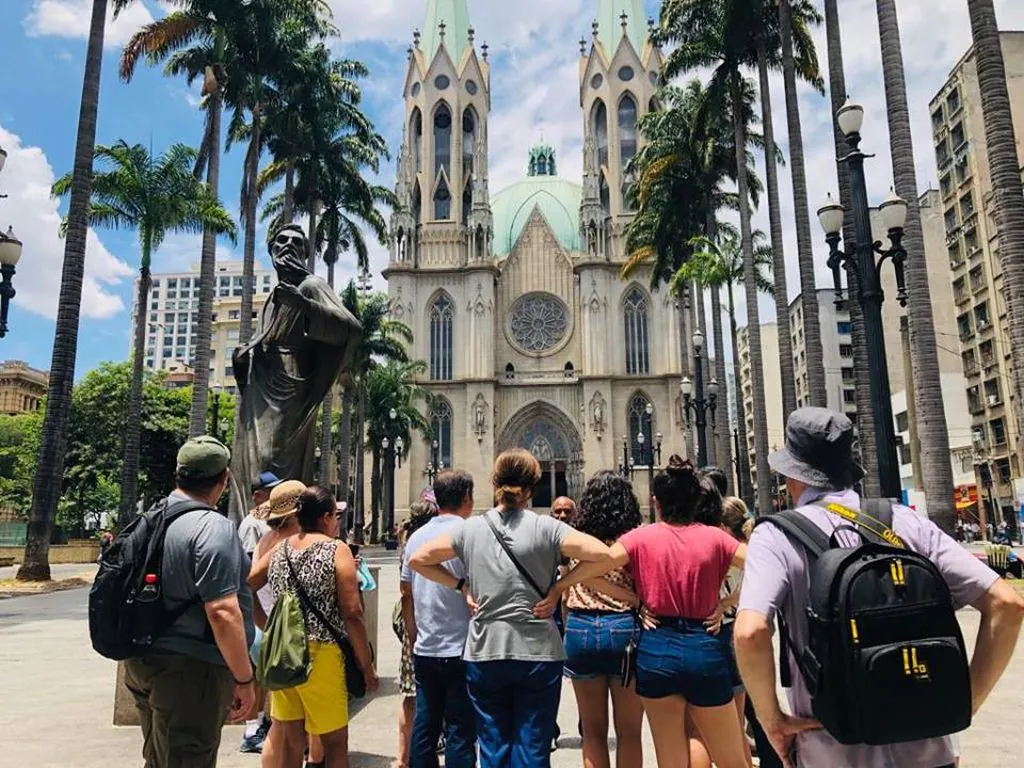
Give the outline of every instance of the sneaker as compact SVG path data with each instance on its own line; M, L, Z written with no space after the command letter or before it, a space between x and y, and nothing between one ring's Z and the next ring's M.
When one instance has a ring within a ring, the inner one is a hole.
M241 753L254 754L261 754L263 746L269 732L270 726L270 721L264 718L259 724L255 732L251 735L243 738L239 750Z

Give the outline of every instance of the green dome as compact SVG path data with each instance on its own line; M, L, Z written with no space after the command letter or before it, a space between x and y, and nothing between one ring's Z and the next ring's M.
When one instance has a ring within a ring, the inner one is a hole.
M534 209L538 207L561 245L568 251L582 251L582 242L579 230L579 212L582 195L582 186L557 177L536 175L523 179L498 192L492 199L492 209L494 224L494 250L496 256L508 255L520 237Z

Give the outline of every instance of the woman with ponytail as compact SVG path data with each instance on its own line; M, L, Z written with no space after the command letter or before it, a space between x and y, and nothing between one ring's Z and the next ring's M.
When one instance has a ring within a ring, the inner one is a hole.
M526 450L511 450L497 456L492 477L496 506L484 514L469 518L457 531L424 544L409 560L410 567L425 577L446 586L465 591L475 611L471 621L464 656L469 691L476 713L481 768L544 768L550 766L550 746L554 737L565 655L559 631L551 618L534 615L534 605L546 594L554 582L563 556L585 563L610 563L610 549L596 538L578 532L554 518L536 514L527 508L542 474L537 460ZM465 564L467 577L459 580L441 564L456 557Z
M536 607L537 615L547 615L565 591L578 583L587 583L617 568L626 568L633 579L636 595L657 628L642 631L636 653L636 687L651 727L659 768L685 768L688 764L687 715L699 731L717 768L747 768L748 764L743 744L744 739L733 703L733 686L727 652L718 639L707 631L706 620L717 611L721 587L731 567L743 567L747 548L721 528L722 500L717 488L688 461L672 456L666 469L654 478L653 491L657 523L627 532L611 548L611 558L597 563L582 563L553 586L547 598Z

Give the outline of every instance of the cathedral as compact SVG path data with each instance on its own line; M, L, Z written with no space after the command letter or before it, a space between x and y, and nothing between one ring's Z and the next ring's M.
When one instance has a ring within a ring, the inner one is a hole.
M492 97L487 45L476 45L466 0L428 0L427 18L411 49L404 89L405 119L396 190L401 204L392 218L390 262L385 272L394 318L408 324L415 334L410 356L428 363L422 383L436 397L429 414L435 440L415 439L396 478L396 509L405 510L427 483L431 466L455 466L472 472L477 482L476 507L490 505L489 477L495 455L511 447L525 447L539 459L545 474L533 505L544 510L558 494L579 497L586 479L598 470L633 465L637 494L645 504L652 445L661 445L662 464L672 452L683 453L686 429L680 395L681 368L680 309L667 291L649 290L650 272L642 269L626 282L619 275L626 257L624 230L631 217L624 193L629 182L624 169L639 147L638 121L655 106L662 54L650 41L642 0L600 0L590 39L580 40L579 91L584 168L582 179L561 178L556 150L541 143L523 157L524 178L501 190L491 190L488 179L489 116Z

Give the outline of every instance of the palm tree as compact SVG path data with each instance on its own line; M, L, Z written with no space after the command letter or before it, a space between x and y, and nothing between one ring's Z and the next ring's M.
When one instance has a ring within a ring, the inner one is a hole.
M226 40L231 25L239 22L239 7L222 0L191 0L184 9L175 11L145 26L132 36L121 55L120 76L126 82L130 82L142 56L152 66L164 61L167 76L184 75L189 85L199 77L203 78L203 108L206 118L194 175L201 179L205 168L207 189L218 198L221 155L221 141L224 85L227 81ZM194 376L189 435L193 437L206 433L209 389L210 347L215 286L217 233L207 227L203 233L200 268L198 324L195 329L195 354L191 361Z
M1003 269L1010 325L1010 344L1013 366L1013 384L1017 405L1018 435L1024 433L1024 316L1019 297L1024 296L1024 195L1017 157L1016 140L998 26L992 0L968 0L968 4L985 126L998 232L999 256Z
M877 5L892 159L896 192L907 201L908 209L904 243L909 255L906 264L906 278L909 295L908 318L917 425L921 448L920 467L928 500L928 514L946 533L953 534L956 521L954 497L948 492L953 483L948 433L929 284L928 266L925 254L904 71L899 28L894 0L877 0Z
M229 215L192 172L198 151L178 143L155 159L143 145L130 146L122 140L112 146L96 146L95 157L109 165L107 169L94 175L91 200L87 213L90 224L114 228L137 228L141 253L140 269L135 306L132 379L128 402L119 522L123 526L130 521L136 507L141 424L142 391L152 255L160 246L168 232L201 232L206 228L234 239L235 226ZM73 190L74 175L70 173L54 182L53 195L64 196Z
M740 385L740 361L738 351L738 331L734 292L735 285L744 281L744 261L738 233L734 227L721 225L716 241L705 237L694 238L690 244L695 250L690 260L680 267L670 283L670 290L677 294L691 281L711 289L713 294L725 287L728 302L725 308L730 323L731 349L736 387ZM772 272L774 260L763 231L757 230L752 233L755 258L755 280L759 291L772 296L775 286L766 273ZM736 392L738 435L740 453L737 457L739 494L748 500L752 495L749 471L743 398ZM721 320L722 309L721 303L713 302L717 322ZM720 381L724 381L724 349L721 355L716 348L716 355L720 355L723 361Z
M876 439L869 382L870 371L862 310L858 301L851 299L848 303L851 318L854 367L858 381L856 393L858 446L862 463L868 471L862 483L862 491L868 498L878 498L881 494L880 478L878 472ZM824 0L829 69L829 79L832 114L837 114L847 98L837 0ZM841 204L848 210L852 209L848 166L840 160L848 153L848 147L836 120L832 120ZM843 236L846 243L856 242L852 217L845 217ZM849 293L856 297L858 288L855 274L847 272Z
M388 480L386 470L384 442L385 438L390 442L387 450L394 450L400 437L405 448L411 447L412 430L428 435L431 427L419 404L431 405L430 392L418 383L418 379L428 370L424 361L403 362L391 362L372 368L365 377L366 402L370 405L367 416L366 447L372 454L372 484L373 498L371 540L377 541L380 503L384 500L384 481ZM390 537L394 522L389 515L384 522L384 534ZM386 491L390 494L394 491L393 486ZM391 410L397 415L391 419Z
M355 529L358 543L362 543L362 533L364 522L364 464L365 460L363 430L366 420L367 398L365 384L368 373L383 363L405 364L409 362L407 350L413 339L412 330L405 324L392 318L390 299L384 294L375 293L361 298L354 282L350 281L342 294L342 303L361 324L363 334L351 369L359 373L344 380L343 409L339 440L346 451L352 444L353 408L359 412L356 421L359 433L357 440L356 469ZM342 460L339 484L346 494L349 483L349 464Z
M65 248L48 390L47 404L37 465L33 483L33 493L24 558L17 574L18 580L47 581L51 578L48 558L50 535L56 515L63 473L75 370L88 223L89 202L92 189L93 150L95 143L105 25L108 6L107 0L93 0L91 13L75 149L69 208L65 232ZM130 4L131 0L112 0L112 7L115 14Z
M796 78L796 59L794 55L794 22L790 0L778 0L779 23L782 45L782 66L785 91L790 153L790 164L793 190L801 291L801 301L806 352L809 405L827 406L827 392L824 367L812 237L804 155L804 150Z
M663 76L671 78L682 72L705 68L713 69L708 85L708 110L731 110L737 168L746 166L748 139L744 103L750 87L741 70L751 63L751 54L743 30L754 29L760 9L740 0L723 0L713 3L693 3L688 0L668 0L662 7L660 25L654 35L657 43L677 45L667 58ZM744 276L752 373L753 414L758 482L757 510L771 509L771 487L765 479L769 477L767 423L754 250L751 227L750 192L747 174L737 173L737 203L740 215L740 240L744 255Z

